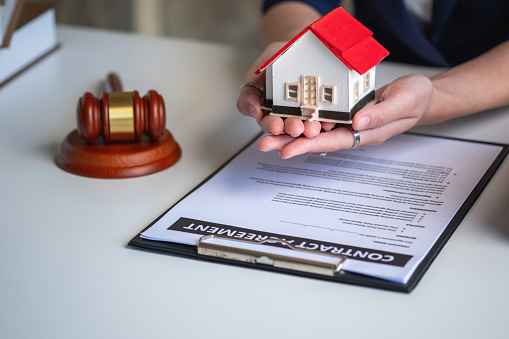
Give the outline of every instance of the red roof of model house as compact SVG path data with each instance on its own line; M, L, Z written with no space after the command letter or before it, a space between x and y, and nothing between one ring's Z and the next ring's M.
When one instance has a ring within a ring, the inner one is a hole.
M324 16L307 27L262 65L256 72L257 75L267 67L289 48L304 34L309 30L338 58L350 69L362 75L376 65L390 53L372 37L373 33L343 9L339 7Z

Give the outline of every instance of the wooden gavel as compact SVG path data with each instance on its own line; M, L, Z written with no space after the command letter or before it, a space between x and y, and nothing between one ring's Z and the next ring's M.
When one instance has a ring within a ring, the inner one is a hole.
M139 142L144 134L148 136L152 142L159 140L165 130L165 107L163 99L155 90L151 90L142 98L137 91L129 92L122 92L122 87L119 77L112 73L106 79L106 90L100 99L96 98L92 93L86 92L79 100L77 106L77 129L79 134L87 143L92 144L97 138L102 136L105 143L118 142Z

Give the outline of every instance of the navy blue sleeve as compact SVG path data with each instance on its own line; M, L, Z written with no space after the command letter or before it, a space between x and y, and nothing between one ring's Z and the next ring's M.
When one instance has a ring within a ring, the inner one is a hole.
M340 1L338 0L299 0L300 2L305 3L313 7L323 15L324 15L331 11L339 5ZM279 3L290 1L296 1L294 0L265 0L263 4L263 14L271 7Z

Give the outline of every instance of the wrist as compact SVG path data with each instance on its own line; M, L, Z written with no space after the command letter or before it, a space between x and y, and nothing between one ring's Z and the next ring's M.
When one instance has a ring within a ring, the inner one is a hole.
M443 122L469 113L470 108L465 100L461 100L462 95L458 92L462 90L455 85L454 82L449 79L445 73L443 73L430 78L431 86L431 93L428 106L419 123L420 124L434 124Z

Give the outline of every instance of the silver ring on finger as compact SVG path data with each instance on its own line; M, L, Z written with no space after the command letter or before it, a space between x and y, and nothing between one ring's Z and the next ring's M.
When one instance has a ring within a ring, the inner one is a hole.
M247 82L240 86L239 90L242 90L243 88L248 86L253 87L257 89L261 92L262 96L264 95L264 91L263 87L253 82Z
M354 143L352 147L349 149L355 149L359 146L360 142L360 133L358 131L351 129L354 139Z

